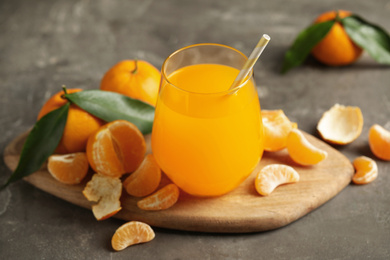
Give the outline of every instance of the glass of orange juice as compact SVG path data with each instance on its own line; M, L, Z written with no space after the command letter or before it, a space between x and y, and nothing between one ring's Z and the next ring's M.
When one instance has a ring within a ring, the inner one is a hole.
M152 150L158 164L168 177L185 192L198 196L217 196L227 193L235 188L250 175L258 163L263 153L263 129L259 102L252 71L242 84L233 89L229 89L247 59L245 55L233 48L217 44L197 44L180 49L169 56L165 61L162 67L162 76L152 132Z

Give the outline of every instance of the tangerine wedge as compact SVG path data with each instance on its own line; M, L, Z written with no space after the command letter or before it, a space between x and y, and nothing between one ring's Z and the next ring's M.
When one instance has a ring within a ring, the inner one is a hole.
M356 184L366 184L371 182L377 178L378 174L378 170L376 162L370 158L369 158L365 156L361 156L357 158L353 161L353 165L356 171L355 175L353 176L352 181Z
M370 128L369 133L369 145L371 150L375 156L383 160L390 161L390 131L387 130L381 126L377 124L375 124Z
M162 188L153 194L137 202L137 205L140 209L154 211L167 209L173 206L177 201L179 197L179 193L180 193L178 188L175 184L171 183Z
M297 129L297 123L292 123L284 113L283 110L262 110L261 115L262 113L262 117L264 128L264 149L271 152L276 151L282 150L286 147L286 143L287 137L291 129Z
M137 127L133 124L124 120L115 120L103 126L90 136L87 143L87 149L86 149L88 160L92 168L97 172L108 176L119 177L125 173L129 173L135 171L143 161L146 151L146 145L144 137Z
M67 184L77 184L81 182L88 173L89 166L87 156L83 151L78 153L74 153L62 155L52 155L48 158L48 162L47 167L50 174L57 180L62 183Z
M146 196L150 194L156 190L160 182L161 178L161 170L159 167L152 154L148 154L143 161L139 167L131 175L127 177L123 183L123 186L126 190L128 194L134 196L138 197L142 197Z
M359 137L362 131L363 125L363 118L362 113L359 107L347 106L336 104L323 114L317 125L317 129L322 138L326 141L334 144L343 145L348 144L352 142Z
M154 239L155 234L151 227L147 224L142 222L134 221L126 223L119 227L114 234L111 240L111 243L114 250L119 251L124 249L132 245L148 242Z
M283 184L298 182L300 177L297 171L293 168L289 166L281 164L272 164L266 166L260 170L256 177L255 182L255 187L257 192L261 195L266 196L273 192L276 187Z
M311 144L298 129L292 129L289 134L287 140L287 147L289 155L296 163L303 165L313 165L317 164L323 160L327 157L327 152L320 149Z
M112 177L104 175L98 173L93 175L91 180L87 184L82 192L85 197L90 201L96 202L98 203L92 206L92 210L94 215L97 220L103 220L108 218L114 215L121 210L120 199L121 194L122 190L122 184L119 178Z

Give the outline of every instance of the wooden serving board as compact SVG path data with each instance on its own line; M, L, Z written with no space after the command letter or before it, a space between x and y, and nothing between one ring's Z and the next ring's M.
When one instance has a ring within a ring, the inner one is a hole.
M212 198L198 198L181 192L179 200L174 206L166 210L153 212L140 210L136 205L139 198L131 197L124 191L121 198L122 208L114 217L128 221L133 220L142 221L152 226L181 230L207 232L236 233L265 231L282 227L300 218L318 207L336 195L350 183L354 170L349 160L339 152L330 146L305 132L306 138L316 146L328 152L328 157L316 166L306 167L295 164L289 157L286 149L278 152L270 153L266 152L254 172L235 190L223 196ZM92 204L82 195L82 191L87 181L91 178L92 171L80 185L65 185L55 180L48 172L45 164L40 170L23 179L40 189L69 202L85 208L91 208ZM256 174L262 167L275 163L287 164L295 168L300 175L300 182L279 186L273 193L265 197L259 195L255 190L254 181ZM4 159L7 166L13 171L17 165L22 147L27 136L26 132L12 141L6 148L4 152ZM168 178L164 175L161 183L161 187L169 182ZM150 145L150 136L146 136L147 141Z

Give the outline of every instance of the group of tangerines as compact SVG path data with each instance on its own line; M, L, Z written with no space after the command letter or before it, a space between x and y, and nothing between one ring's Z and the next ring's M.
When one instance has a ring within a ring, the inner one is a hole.
M136 203L141 210L161 210L171 207L179 198L179 189L175 184L171 183L156 191L160 183L162 173L152 154L146 154L147 147L144 136L133 123L123 120L117 120L107 123L83 110L75 104L71 104L69 110L62 138L54 154L48 158L47 169L54 178L64 184L79 184L87 175L91 167L95 173L84 187L83 194L89 201L98 202L91 207L96 220L103 220L112 216L121 210L120 198L122 194L122 189L126 190L129 195L142 198ZM153 106L156 104L159 87L160 73L155 67L146 61L136 60L125 60L112 67L103 77L100 88L102 90L117 92L140 100ZM112 245L115 250L122 250L130 244L143 242L154 237L153 230L145 223L133 221L120 227L112 238ZM63 97L64 92L60 91L53 96L44 104L38 116L38 120L48 113L64 105L68 100ZM82 91L81 89L68 89L67 93ZM130 176L122 177L130 172Z
M84 196L90 201L97 202L92 208L94 216L99 220L109 218L121 209L120 199L123 188L129 195L140 198L136 205L143 210L162 210L173 206L179 198L179 189L173 182L159 189L162 173L152 154L148 155L144 136L134 124L124 120L118 120L107 123L88 113L75 105L71 104L62 138L54 154L49 157L47 167L51 175L60 182L67 184L80 184L91 167L95 173L87 183L83 191ZM311 144L295 123L291 122L282 110L262 110L264 130L264 149L269 152L276 152L286 148L291 159L298 164L305 166L315 165L326 159L328 153ZM138 99L155 106L159 89L160 73L154 66L145 61L137 60L125 60L112 67L104 76L101 82L100 90L113 91ZM363 123L362 113L358 107L348 107L336 105L324 113L317 126L319 134L325 141L340 145L351 143L361 134ZM294 168L281 164L271 164L258 171L254 185L260 195L267 196L279 185L299 181L299 174ZM121 250L130 245L150 241L156 236L150 226L139 221L131 221L119 227L111 239L114 250ZM390 160L390 132L377 124L370 128L368 141L373 154L383 160ZM356 172L352 180L355 184L365 184L374 180L378 173L375 161L365 156L360 156L353 161ZM49 99L42 108L37 119L68 102L61 91ZM82 89L68 89L68 94Z

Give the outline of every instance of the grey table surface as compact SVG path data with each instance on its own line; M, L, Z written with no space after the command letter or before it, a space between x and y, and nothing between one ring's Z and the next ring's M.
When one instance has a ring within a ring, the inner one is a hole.
M45 100L60 89L61 85L91 89L98 88L100 80L107 69L120 60L136 58L146 60L160 68L165 58L179 47L202 42L214 42L233 46L248 55L262 33L267 33L273 38L254 69L262 109L283 109L291 120L298 122L299 128L318 137L315 127L323 112L336 103L361 107L364 118L364 125L362 135L350 145L336 148L351 160L360 155L373 156L368 147L368 128L376 122L390 130L390 68L379 65L365 53L355 65L341 68L325 67L310 59L302 66L282 76L279 72L285 52L300 31L311 23L318 14L328 10L341 9L351 10L390 31L390 4L389 0L321 1L302 0L290 1L277 0L269 1L211 1L207 0L191 1L170 0L166 1L112 1L104 0L88 1L62 0L44 1L0 0L0 148L2 155L7 144L34 124L38 111ZM22 181L12 184L0 193L0 259L303 259L390 259L390 162L378 160L379 176L373 183L364 186L348 185L342 192L322 206L290 225L273 231L245 234L222 234L189 232L155 228L156 237L152 242L128 248L120 252L113 252L109 242L114 232L123 222L114 218L99 222L95 220L91 212L61 200ZM0 183L4 183L11 173L2 160L0 166Z

